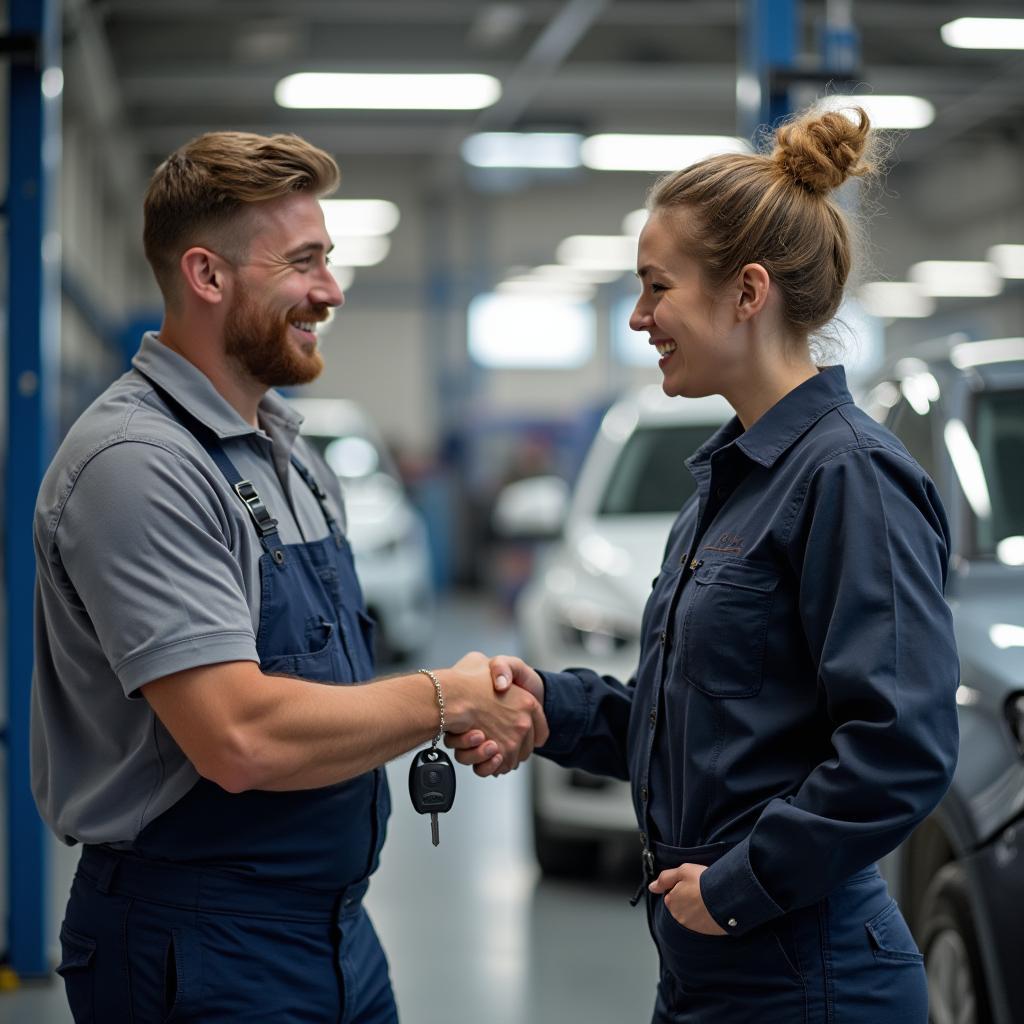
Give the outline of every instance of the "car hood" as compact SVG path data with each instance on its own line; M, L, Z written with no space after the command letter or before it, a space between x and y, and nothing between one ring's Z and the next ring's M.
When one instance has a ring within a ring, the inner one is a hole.
M1015 690L1024 690L1024 592L1020 588L1019 584L1012 588L998 588L992 591L959 594L951 601L957 642L963 668L964 684L990 690L996 699Z
M675 516L660 515L607 516L585 521L569 530L558 552L557 559L562 568L573 572L581 591L596 596L629 619L635 618L637 628L655 576L659 571L667 538Z

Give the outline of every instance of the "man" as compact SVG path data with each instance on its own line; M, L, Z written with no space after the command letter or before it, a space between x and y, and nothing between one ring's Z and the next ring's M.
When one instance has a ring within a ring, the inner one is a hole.
M448 669L345 686L372 677L371 633L347 541L338 482L297 435L299 419L269 388L311 382L323 367L315 331L344 299L328 267L329 242L318 198L336 188L339 171L330 156L296 137L211 132L185 145L156 170L145 199L145 249L166 303L160 332L146 335L130 369L71 428L43 482L36 511L37 625L32 727L34 793L44 819L64 842L85 844L62 928L62 974L76 1021L338 1021L377 1024L397 1019L386 960L360 901L378 859L390 806L383 764L445 730L488 738L492 769L517 764L547 732L538 703L518 687L495 696L484 656L468 655Z

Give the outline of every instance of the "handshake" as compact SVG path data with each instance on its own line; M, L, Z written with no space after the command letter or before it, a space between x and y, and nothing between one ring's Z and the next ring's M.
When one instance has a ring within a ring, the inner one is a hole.
M549 731L543 708L544 684L540 675L519 658L508 656L487 657L479 652L470 652L450 668L436 671L444 692L446 733L445 744L455 751L455 758L459 763L472 766L477 776L486 777L504 774L513 770L529 757L534 748L547 742Z

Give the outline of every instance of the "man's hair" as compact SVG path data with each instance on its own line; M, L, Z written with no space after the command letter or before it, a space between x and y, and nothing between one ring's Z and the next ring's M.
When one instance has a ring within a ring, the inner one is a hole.
M196 244L209 247L236 263L246 258L248 237L244 215L256 204L297 192L319 197L335 191L341 178L337 164L329 154L293 134L260 135L240 132L212 132L196 137L175 151L153 172L144 201L144 251L168 305L176 304L180 289L178 266L182 253Z

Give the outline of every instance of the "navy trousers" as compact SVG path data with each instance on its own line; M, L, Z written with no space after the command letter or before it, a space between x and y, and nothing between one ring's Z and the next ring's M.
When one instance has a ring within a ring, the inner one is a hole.
M162 1024L166 1022L234 1024L398 1024L386 958L362 903L365 882L337 895L259 883L202 870L153 863L87 847L75 878L61 933L62 959L60 966L75 1024Z
M923 959L900 912L875 865L853 875L825 899L767 923L740 937L703 935L684 928L671 916L662 896L648 895L651 927L662 961L653 1024L842 1024L928 1024L927 990Z

